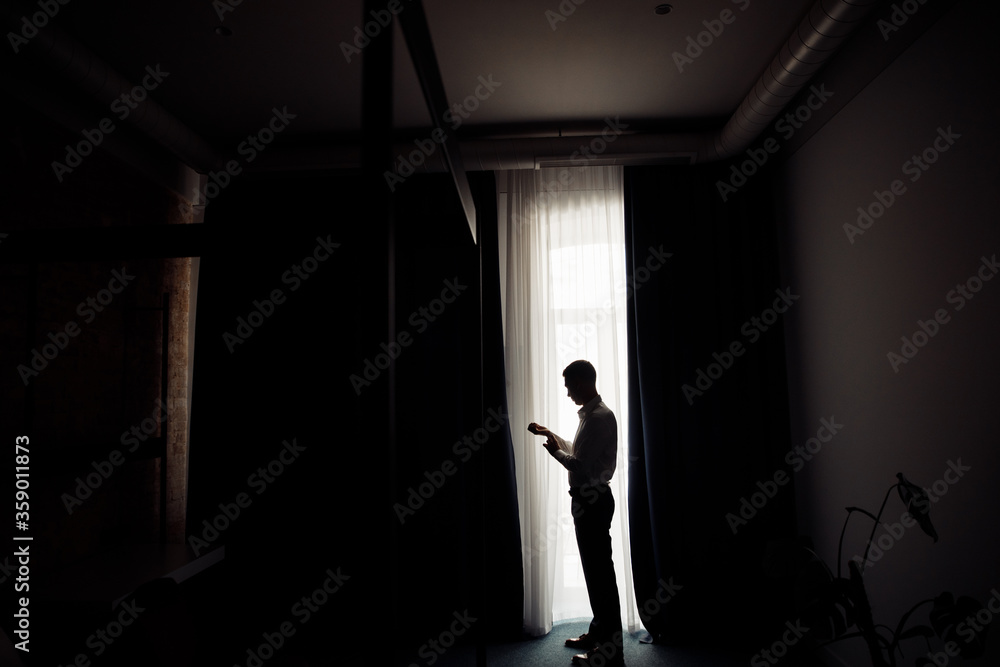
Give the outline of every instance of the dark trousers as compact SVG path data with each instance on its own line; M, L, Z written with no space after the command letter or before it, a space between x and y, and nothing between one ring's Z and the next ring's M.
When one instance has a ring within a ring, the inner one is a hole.
M610 524L614 513L615 503L609 485L571 489L573 515L578 546L590 602L594 617L587 634L599 643L612 642L618 647L622 645L620 603L612 555L612 543L610 535Z

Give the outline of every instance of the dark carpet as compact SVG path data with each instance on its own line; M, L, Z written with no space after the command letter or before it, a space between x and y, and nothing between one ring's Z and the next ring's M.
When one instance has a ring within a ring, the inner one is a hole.
M536 666L570 667L573 654L581 652L564 646L565 639L578 636L587 631L588 620L557 622L548 635L526 641L490 647L488 654L489 667L521 667L527 665ZM749 662L749 656L736 654L726 651L724 647L709 649L682 648L641 643L636 636L626 634L624 645L626 666L632 667L745 667Z

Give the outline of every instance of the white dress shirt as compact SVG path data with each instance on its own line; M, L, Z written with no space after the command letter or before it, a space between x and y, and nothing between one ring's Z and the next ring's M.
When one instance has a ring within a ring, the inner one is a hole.
M617 460L617 422L614 414L597 395L578 410L580 422L576 435L572 443L553 433L557 446L547 446L548 452L569 471L569 482L571 489L587 485L607 484L615 472Z

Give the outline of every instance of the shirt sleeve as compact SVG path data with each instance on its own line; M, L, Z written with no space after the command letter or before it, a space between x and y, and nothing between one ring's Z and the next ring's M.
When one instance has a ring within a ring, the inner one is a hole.
M613 459L616 446L617 432L612 423L595 415L591 415L586 421L571 449L567 448L553 449L551 453L555 459L571 472L584 474L592 479L599 479L606 460L610 454Z
M556 453L560 452L568 454L572 449L572 444L560 436L552 432L552 435L556 441L558 449L554 449L549 451L556 457Z

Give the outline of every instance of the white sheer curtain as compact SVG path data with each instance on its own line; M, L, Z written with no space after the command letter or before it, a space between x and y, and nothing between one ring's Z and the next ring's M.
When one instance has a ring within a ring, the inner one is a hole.
M561 372L573 359L588 359L597 369L597 388L604 401L615 414L619 425L618 463L612 486L616 509L611 530L615 565L625 627L632 633L638 628L628 546L627 501L627 393L625 314L624 216L621 167L576 167L498 172L499 238L508 399L515 458L523 553L526 631L534 635L546 634L557 620L592 616L575 539L566 472L541 446L541 439L524 430L533 420L572 440L578 425L577 406L567 397Z

